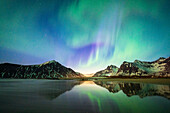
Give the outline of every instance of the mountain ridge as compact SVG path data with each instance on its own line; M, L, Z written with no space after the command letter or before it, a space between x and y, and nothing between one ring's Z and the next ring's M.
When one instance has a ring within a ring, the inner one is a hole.
M154 76L152 77L156 76L159 77L157 76L166 77L170 77L170 57L167 58L161 57L160 58L154 61L148 62L150 61L144 61L136 60L133 62L129 62L125 61L121 64L119 68L117 67L113 65L111 66L114 66L113 71L109 70L108 67L106 69L96 72L93 77L98 77L109 76L113 77L115 76L119 77L124 76L128 77L128 76L132 77L133 76ZM117 70L116 70L117 68L119 69ZM115 70L117 71L114 71Z
M31 65L24 65L8 63L4 63L0 64L0 78L29 78L46 79L56 79L66 77L66 78L71 77L83 77L84 75L78 72L76 72L70 68L68 68L64 66L58 62L54 60L52 60L41 64Z
M54 79L65 78L84 77L84 75L78 72L76 72L72 69L64 66L58 62L54 60L50 60L52 61L48 61L41 64L28 65L24 65L8 63L4 63L0 64L0 78L28 78L47 79ZM94 77L119 77L126 77L141 76L164 77L170 77L170 57L167 58L161 57L160 58L154 61L148 62L150 61L145 61L135 60L134 62L130 62L124 61L119 68L117 66L113 65L109 65L106 69L96 72L93 76Z

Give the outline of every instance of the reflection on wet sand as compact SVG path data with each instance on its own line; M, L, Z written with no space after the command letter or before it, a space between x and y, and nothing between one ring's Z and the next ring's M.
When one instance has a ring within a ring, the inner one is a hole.
M47 99L52 100L56 98L62 94L66 92L71 90L75 85L79 85L81 83L78 81L61 81L55 82L56 81L52 82L46 82L39 87L38 92L39 95L45 97Z
M109 81L104 81L106 82L101 81L97 81L95 82L98 86L99 85L109 90L110 92L115 93L120 91L121 90L129 97L135 95L137 95L142 98L148 96L160 96L164 97L168 99L170 99L170 85L160 85L154 84L138 83L125 83L121 82Z
M90 85L94 85L96 84L92 81L59 81L57 82L46 82L42 84L41 85L38 90L38 94L41 96L45 97L46 99L51 100L55 99L59 96L65 93L66 92L71 90L74 86L79 85L84 85L82 86Z
M94 81L96 82L90 81L82 81L66 82L62 81L64 82L55 82L52 84L47 82L43 84L42 85L38 91L40 95L46 98L47 99L52 100L56 98L60 95L66 92L67 91L71 90L75 85L81 85L85 86L87 85L91 85L91 86L96 84L97 85L101 86L105 88L111 92L114 93L116 93L122 90L124 94L125 94L129 97L134 96L132 95L137 95L142 98L146 97L147 96L160 96L164 97L168 99L170 99L170 85L159 85L155 84L137 83L127 83L112 81L104 81L106 82L98 81ZM52 88L49 88L50 87Z
M56 112L61 113L140 113L151 112L155 113L170 112L169 106L170 104L169 97L170 93L170 85L160 85L137 83L127 83L111 81L103 82L84 81L66 80L10 80L0 80L0 113L26 113L30 112L31 113L35 112L46 113L52 113ZM150 95L150 98L139 98L141 97L145 97ZM128 98L133 95L138 95L140 96L135 96ZM166 98L162 98L162 96Z

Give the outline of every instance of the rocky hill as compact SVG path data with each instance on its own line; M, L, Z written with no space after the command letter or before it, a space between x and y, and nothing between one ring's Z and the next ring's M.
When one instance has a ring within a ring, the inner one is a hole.
M22 65L6 63L0 64L0 78L30 78L43 79L47 78L56 79L64 77L80 77L84 76L80 73L74 71L70 68L68 68L62 65L54 60L52 60L39 65Z
M111 65L109 66L105 69L95 73L93 76L96 77L111 76L115 76L118 70L118 67L114 66L115 65Z
M159 77L157 76L162 77L170 77L170 57L166 58L161 57L161 58L158 59L158 60L150 62L140 61L141 60L136 60L133 62L128 62L124 61L122 65L121 64L120 68L116 68L116 65L115 68L109 68L109 66L104 70L98 72L94 74L95 78L97 75L97 77L106 76L128 76L126 77L131 76L129 77L136 76L151 76L155 77L153 76Z
M164 58L162 57L157 60L152 62L147 62L136 60L133 62L123 62L123 63L120 67L117 73L117 76L149 76L147 75L154 76L170 76L170 57L168 58Z

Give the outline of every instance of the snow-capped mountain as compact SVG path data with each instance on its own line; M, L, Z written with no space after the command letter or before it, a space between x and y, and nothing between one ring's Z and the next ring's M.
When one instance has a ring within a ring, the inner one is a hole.
M54 60L52 60L39 65L22 65L6 63L0 64L0 78L54 78L71 77L81 77L84 76L80 73L74 71L70 68L68 68L62 65Z
M157 76L170 77L170 57L166 58L165 58L162 57L157 60L152 62L148 62L136 60L133 62L128 62L124 61L122 65L118 69L117 67L112 65L107 67L106 69L98 72L94 74L95 77L108 76Z
M111 65L109 66L105 69L95 73L93 76L96 77L111 76L115 76L118 70L118 67L114 66L115 65Z
M152 62L148 62L136 60L133 62L123 62L123 63L120 67L117 73L117 76L149 76L147 75L154 76L170 76L170 57L168 58L164 58L162 57L157 60Z

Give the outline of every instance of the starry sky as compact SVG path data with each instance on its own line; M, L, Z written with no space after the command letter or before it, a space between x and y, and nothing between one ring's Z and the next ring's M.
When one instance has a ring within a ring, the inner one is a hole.
M55 60L66 66L83 73L93 73L105 68L109 65L113 64L119 67L123 61L133 61L136 59L147 61L152 61L157 59L160 57L170 57L170 1L168 0L0 0L0 63L8 62L20 64L39 64L51 60Z

